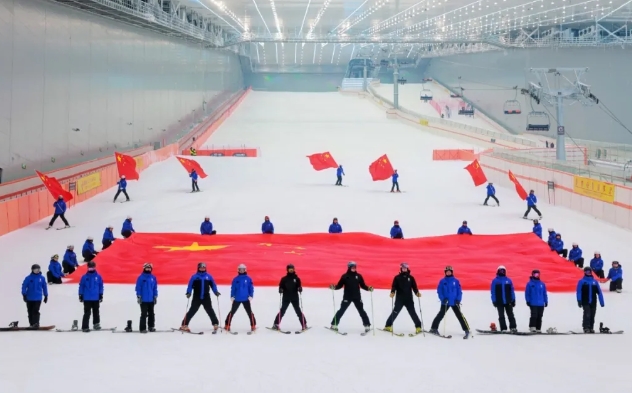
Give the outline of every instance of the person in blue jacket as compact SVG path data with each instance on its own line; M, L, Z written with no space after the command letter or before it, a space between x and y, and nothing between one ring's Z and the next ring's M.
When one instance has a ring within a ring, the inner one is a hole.
M603 260L599 251L595 251L594 253L594 257L590 262L590 267L595 274L600 278L605 278L604 272L603 268L604 264Z
M93 260L87 263L87 271L82 277L80 281L78 290L79 300L84 306L84 311L81 328L83 332L90 332L89 325L91 314L92 312L93 320L93 330L101 330L100 321L100 304L103 300L104 287L102 278L96 270L96 264Z
M156 278L153 274L153 267L151 263L145 263L143 266L143 271L137 279L135 288L137 301L141 309L141 314L139 326L140 333L155 332L155 318L154 307L157 303L158 293L158 283Z
M526 219L530 211L533 210L539 215L539 219L542 219L542 214L538 209L536 203L537 205L537 198L534 193L534 190L530 190L530 192L526 199L526 200L528 207L525 213L523 218Z
M49 226L46 228L47 230L51 228L58 217L64 222L65 228L69 228L70 226L65 216L65 214L67 207L65 202L63 196L60 195L57 200L52 204L55 209L54 214L52 218L49 223Z
M337 179L335 186L342 186L342 176L346 176L345 175L342 165L339 165L339 166L336 171Z
M598 281L594 278L590 267L584 267L584 277L578 281L576 293L577 297L578 306L583 309L583 320L582 325L585 333L595 333L594 328L595 318L597 307L597 299L599 299L600 306L604 308L604 298Z
M195 169L192 169L190 174L189 177L191 178L192 184L192 192L199 192L200 190L198 184L198 179L199 175L197 173Z
M342 228L340 224L339 225L338 220L337 218L333 218L333 220L332 224L330 224L328 232L333 234L342 233Z
M211 292L217 297L221 295L218 290L213 277L207 271L206 263L200 262L197 266L197 272L190 278L185 297L189 298L193 295L191 306L182 323L180 330L189 331L188 324L202 305L211 320L215 331L219 328L219 321L212 307Z
M548 228L548 234L547 243L550 247L552 242L555 239L556 235L556 233L554 229L552 228Z
M265 216L264 221L262 224L261 229L262 233L265 234L274 234L274 227L272 223L269 218L269 216Z
M118 188L114 198L113 201L115 203L118 197L122 192L125 196L127 201L131 201L126 191L127 183L125 176L123 175L117 183L118 184Z
M499 201L495 195L496 192L492 182L491 183L490 181L486 187L487 195L484 201L483 205L487 206L489 198L491 198L495 200L497 204L498 207L499 205Z
M76 255L74 251L74 245L68 245L64 255L62 263L63 273L70 274L74 273L74 272L79 266Z
M468 226L467 221L463 221L462 224L461 228L460 226L457 232L458 235L464 235L462 234L472 235L471 229Z
M126 220L124 222L122 227L121 234L124 238L128 238L135 232L134 228L132 224L132 218L131 216L127 216Z
M48 289L46 279L42 276L40 267L37 263L31 266L31 273L24 279L21 291L23 299L26 304L27 308L29 324L30 328L35 329L39 329L40 315L40 309L42 301L47 304L48 298Z
M454 276L454 272L452 266L447 266L444 270L445 277L439 281L437 289L438 296L441 302L441 307L439 312L433 321L429 333L439 335L438 328L448 309L451 308L458 320L465 334L464 338L468 338L470 334L470 330L469 325L461 311L460 306L462 298L462 291L460 283Z
M400 190L398 180L399 175L396 169L395 169L392 175L392 187L390 193L395 192L395 188L398 193L401 191Z
M84 259L84 262L89 262L93 260L99 252L95 251L95 250L92 237L88 237L84 244L82 248L82 255Z
M113 226L109 225L105 230L102 239L102 250L104 250L111 246L112 244L116 239L113 234Z
M535 333L541 333L542 321L544 310L544 308L548 307L548 295L545 283L541 281L540 275L540 271L536 269L532 271L530 279L525 288L525 298L527 306L530 308L530 317L529 324L530 332Z
M614 292L621 293L622 291L623 271L621 266L618 261L613 261L607 277L607 279L610 283L609 291Z
M541 240L542 238L542 227L538 220L534 218L533 223L533 230L532 228L533 233L539 237Z
M210 218L209 216L205 216L205 218L200 227L201 236L202 235L215 235L217 231L213 230L213 225L211 221L210 223Z
M66 276L62 271L62 267L59 261L59 255L55 253L51 258L48 269L47 276L47 280L48 284L62 284L62 278Z
M561 255L565 258L567 257L568 251L567 249L563 248L564 247L564 243L562 239L561 240L561 235L560 233L556 233L555 239L551 242L550 249L555 252L559 255Z
M516 304L515 297L515 292L512 280L506 276L506 267L501 265L497 269L496 277L492 280L491 287L491 299L494 306L497 310L499 318L499 323L501 332L507 330L507 324L505 318L505 312L509 321L509 328L511 333L517 333L517 326L513 310Z
M254 287L252 279L247 274L247 270L246 265L240 264L238 267L238 275L233 280L231 286L231 298L232 304L231 309L225 321L225 330L230 331L233 316L242 304L248 316L250 322L251 330L256 331L256 320L251 308L251 301L254 295Z
M579 249L578 243L573 243L570 251L568 257L569 261L570 261L574 263L576 267L583 268L584 263L584 259L582 256L582 251L580 247Z
M390 231L390 235L391 239L404 239L403 231L399 225L399 224L398 220L395 220L393 226Z

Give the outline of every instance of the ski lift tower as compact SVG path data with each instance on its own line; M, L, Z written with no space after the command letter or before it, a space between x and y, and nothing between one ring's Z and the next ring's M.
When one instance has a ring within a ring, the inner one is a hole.
M591 106L600 102L590 91L590 86L581 81L582 76L589 71L587 67L581 68L530 68L530 72L536 76L538 83L530 82L528 88L528 94L537 102L546 106L555 107L557 111L557 127L556 160L566 161L565 139L564 114L564 104L572 105L573 103L578 102L585 106Z

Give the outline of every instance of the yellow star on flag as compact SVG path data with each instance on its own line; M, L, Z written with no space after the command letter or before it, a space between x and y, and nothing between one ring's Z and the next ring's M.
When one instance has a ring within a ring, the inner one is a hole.
M152 248L164 249L168 252L179 251L194 251L192 252L201 251L212 251L216 250L223 249L230 246L224 245L214 245L200 246L196 241L189 246L180 247L178 246L155 246Z
M289 252L285 252L285 254L291 254L300 255L304 255L301 253L297 253L297 252L293 250Z
M263 246L271 247L273 245L270 243L261 243L258 245Z

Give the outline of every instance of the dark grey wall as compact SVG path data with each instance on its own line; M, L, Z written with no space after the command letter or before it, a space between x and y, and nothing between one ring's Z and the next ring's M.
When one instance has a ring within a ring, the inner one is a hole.
M27 165L26 175L33 175L33 169L51 169L51 156L56 158L56 165L93 158L99 149L120 149L173 137L202 116L204 101L211 102L221 94L236 92L245 86L237 56L230 52L210 50L42 0L0 0L0 166L9 169Z
M632 84L632 75L629 71L632 60L632 52L629 48L623 49L618 47L609 49L590 48L574 49L553 49L515 50L453 56L432 59L426 74L452 86L458 86L458 76L462 77L461 84L465 89L465 97L473 101L479 106L517 131L525 131L526 113L531 111L530 102L518 94L518 99L522 106L523 115L503 115L503 103L514 98L515 92L501 89L513 86L525 87L528 73L526 70L531 67L590 67L585 79L592 87L592 91L627 127L632 129L632 114L630 102L630 88ZM565 108L565 120L567 133L576 138L632 144L632 135L609 117L599 107L583 107L579 104ZM544 111L543 107L533 105L536 111ZM553 131L555 121L551 119ZM550 109L554 115L556 109Z
M246 83L251 86L253 90L268 91L291 92L333 92L337 90L337 87L341 85L345 73L289 73L260 72L246 75Z

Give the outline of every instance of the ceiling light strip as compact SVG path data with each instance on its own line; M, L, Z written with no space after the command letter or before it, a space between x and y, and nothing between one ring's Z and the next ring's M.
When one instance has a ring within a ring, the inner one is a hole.
M265 20L262 15L256 2L256 0L252 0L258 13L259 14L262 21L265 27L269 34L272 34L269 29L265 21Z
M273 14L274 19L278 34L281 35L282 33L281 28L276 10L275 4L274 0L270 0L270 3Z
M302 33L302 32L306 18L311 2L311 0L308 0L308 3L305 12L304 16L299 33L299 37Z
M358 7L346 18L337 26L333 29L332 30L333 33L335 31L341 26L358 11L370 0L366 0Z
M383 7L390 0L377 0L375 4L365 11L359 15L350 23L343 27L339 34L343 34L344 33L365 19L376 11ZM423 0L426 1L428 0Z
M428 0L423 0L411 6L405 10L398 13L378 23L379 24L375 27L368 28L361 32L365 33L372 29L374 29L381 26L381 25L385 24L389 21L407 12L423 3L428 3Z
M310 28L308 35L307 33L308 38L312 36L315 28L317 26L328 7L331 1L332 0L325 0L324 4L323 2L323 7L320 9L314 22Z
M199 0L196 0L199 4L210 12L229 26L241 34L241 31L234 26L219 15L210 8L204 4ZM233 20L242 27L243 30L247 31L247 30L238 18L237 20L233 19Z

